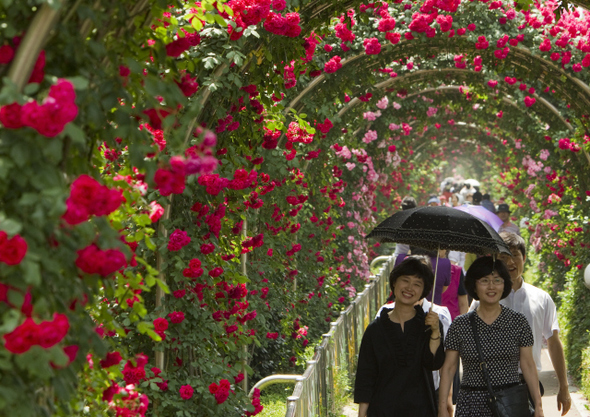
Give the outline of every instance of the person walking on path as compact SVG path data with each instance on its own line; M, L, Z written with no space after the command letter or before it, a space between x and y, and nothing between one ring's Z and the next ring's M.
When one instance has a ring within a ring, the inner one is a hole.
M431 268L417 259L408 259L395 268L390 275L390 286L395 296L395 307L391 309L383 309L380 316L368 326L363 336L359 353L354 395L354 402L359 404L359 417L403 417L413 415L424 417L432 417L437 416L432 371L440 368L444 361L442 327L437 314L432 311L425 315L421 306L414 305L427 295L432 287L434 278Z
M519 362L531 397L535 408L534 417L543 417L542 402L532 349L534 342L532 331L524 315L500 304L500 300L508 296L512 287L511 277L503 262L488 256L476 259L467 272L465 283L468 293L476 300L480 301L478 307L474 312L460 316L451 323L445 343L446 351L445 362L440 372L441 377L439 395L438 417L449 417L447 401L452 379L456 371L459 357L463 364L463 377L457 401L455 417L492 417L488 387L488 383L497 391L522 384L519 375ZM481 341L481 350L489 375L489 383L484 376L473 327L472 320Z
M494 205L491 200L490 194L486 193L482 195L482 198L481 205L488 210L493 213L496 214L496 209Z
M498 205L497 214L500 219L504 222L499 228L498 232L507 232L514 233L520 236L520 231L519 227L510 221L510 216L511 212L508 204L503 203Z
M512 256L501 254L498 258L506 263L512 282L512 290L508 296L499 303L524 314L532 330L534 338L533 355L538 373L542 371L541 358L543 339L547 340L548 351L559 383L559 390L557 396L557 408L563 417L570 410L571 404L563 346L559 336L559 328L555 304L548 293L523 281L524 264L526 259L526 246L523 238L513 233L503 232L499 234L511 250ZM469 310L475 310L479 306L479 302L474 300ZM541 394L543 390L541 385Z

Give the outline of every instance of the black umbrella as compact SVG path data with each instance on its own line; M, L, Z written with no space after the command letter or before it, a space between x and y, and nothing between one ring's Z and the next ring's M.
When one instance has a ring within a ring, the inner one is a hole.
M380 242L393 242L417 246L429 250L445 249L478 254L482 255L498 253L504 253L511 254L510 250L496 231L486 223L470 214L449 207L439 206L432 207L421 207L397 212L382 222L365 237L374 238Z
M399 211L385 220L369 233L365 238L374 238L380 242L395 242L437 251L443 249L479 254L481 255L503 253L511 254L510 249L494 229L486 223L471 214L450 207L438 206L425 206L412 209ZM435 269L435 281L432 292L432 301L434 301L438 263L438 251Z

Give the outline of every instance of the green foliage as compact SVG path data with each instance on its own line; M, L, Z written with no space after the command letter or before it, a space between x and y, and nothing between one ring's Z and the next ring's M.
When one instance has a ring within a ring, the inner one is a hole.
M283 388L282 392L273 392L266 394L263 393L261 396L261 402L264 407L263 411L257 416L264 417L284 417L286 413L286 400L290 393L290 392Z
M335 365L333 370L334 380L334 385L328 394L331 399L330 409L327 414L330 417L340 417L344 408L351 400L351 381L349 378L347 367L340 368L339 366Z
M14 268L0 263L2 283L10 286L7 303L0 301L0 333L10 333L25 319L21 309L29 292L37 321L49 319L55 311L67 314L72 328L62 344L46 350L35 347L23 355L12 355L0 348L0 415L105 415L114 411L101 397L113 380L122 383L124 364L140 353L148 355L147 377L135 388L149 397L151 415L189 415L195 411L212 416L240 415L253 407L235 378L244 372L251 382L274 372L302 372L305 358L313 354L313 346L367 278L369 260L385 247L369 246L363 236L409 193L421 201L437 190L441 179L457 173L481 179L485 188L514 205L516 216L529 218L530 275L558 301L570 371L576 372L587 360L587 301L579 267L590 261L581 244L588 245L588 182L585 101L572 94L580 88L573 75L588 83L588 71L573 74L572 64L582 59L582 51L572 48L572 62L556 69L538 47L543 36L520 16L502 26L499 12L483 2L463 2L452 23L455 30L476 22L478 30L450 38L439 33L434 39L416 33L416 40L390 44L377 29L378 16L356 11L355 39L344 52L333 30L340 14L362 2L288 1L288 11L299 11L306 38L312 30L321 37L313 58L305 64L303 39L273 35L259 26L246 28L241 39L231 42L227 29L233 13L222 1L204 0L199 9L181 2L123 0L112 6L85 2L62 2L62 13L42 46L46 54L45 79L20 90L8 76L10 65L1 65L0 105L44 99L56 79L69 79L76 88L77 119L51 140L28 128L0 131L0 228L10 235L21 234L30 246L25 260ZM260 172L253 187L210 193L190 175L183 194L168 198L157 191L153 180L156 169L169 167L171 157L201 144L200 126L217 127L230 115L237 129L219 129L216 148L221 164L215 173L231 181L239 168ZM62 221L72 181L86 173L123 192L125 201L116 212L72 227ZM122 250L133 265L107 278L82 274L75 264L78 250L92 243ZM30 26L41 2L4 2L0 11L1 46L35 29ZM474 50L478 36L485 33L492 46L504 33L525 38L505 61L496 58L492 49ZM146 124L150 108L172 112L161 121L165 148L160 150ZM503 84L506 76L518 78L554 107L537 104L528 109L521 104L529 93ZM201 43L174 58L167 55L165 45L198 31ZM388 7L399 32L421 5L393 4ZM315 89L311 71L320 70L337 53L346 64L334 74L323 74ZM316 135L309 145L284 139L291 122ZM227 401L217 404L208 386L228 378L233 390ZM167 248L169 236L176 228L189 233L191 243L175 253ZM186 320L171 324L163 335L155 332L153 320L183 311ZM482 71L457 71L454 57L460 53L469 64L481 55ZM199 90L186 98L176 83L185 75L195 77ZM385 95L391 103L373 122L362 118ZM365 55L363 40L378 37L384 46L380 55ZM276 149L262 148L264 128L281 132ZM103 370L99 361L110 351L122 352L122 363ZM202 262L203 275L192 279L183 273L193 258ZM521 169L526 156L550 169L530 174ZM286 89L283 68L292 61L298 84ZM169 211L154 225L147 214L155 202ZM243 254L242 242L263 233L264 244ZM336 399L348 391L345 372L337 369ZM67 367L62 348L74 343L79 349L76 359ZM557 139L568 136L582 151L560 150ZM231 298L228 294L240 284L246 284L248 297ZM187 384L195 389L192 399L181 400L178 389ZM335 153L335 143L357 153L349 159ZM317 125L328 117L335 126L324 135ZM218 229L210 224L212 212L224 209ZM215 252L204 255L199 246L207 241L215 244ZM377 131L379 139L369 143L362 138L368 129ZM368 102L346 101L368 93L374 94ZM197 202L208 210L204 215L191 210ZM240 88L251 85L258 89L252 97ZM108 334L103 340L94 332L97 324ZM287 203L287 196L307 199L299 204ZM286 254L296 243L303 245L299 253ZM220 277L207 274L216 267L224 268ZM298 153L293 160L284 159L292 148ZM486 85L489 80L500 81L495 90ZM150 367L158 365L162 372L157 378ZM246 236L241 235L240 221L246 221ZM258 100L263 112L256 112L252 100ZM120 75L120 66L129 68L129 76ZM121 405L124 395L118 393L114 402ZM261 208L247 207L259 198ZM266 338L266 333L278 333L278 339ZM167 390L156 385L168 381Z

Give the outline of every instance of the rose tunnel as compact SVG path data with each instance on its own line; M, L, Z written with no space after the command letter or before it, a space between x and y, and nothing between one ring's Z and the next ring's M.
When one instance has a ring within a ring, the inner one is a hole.
M392 248L363 238L381 220L396 211L404 195L413 195L421 204L438 191L441 180L455 174L478 179L495 200L510 204L529 246L528 271L558 302L569 369L587 391L590 352L588 304L581 271L590 261L588 224L590 193L590 14L585 3L442 0L380 2L280 0L86 2L66 0L35 5L6 1L0 12L0 71L5 79L0 95L0 303L2 347L0 351L0 415L78 414L85 406L89 415L191 415L196 409L209 416L254 415L261 411L260 394L248 399L248 390L257 380L274 373L298 373L328 327L365 286L373 257L391 253Z

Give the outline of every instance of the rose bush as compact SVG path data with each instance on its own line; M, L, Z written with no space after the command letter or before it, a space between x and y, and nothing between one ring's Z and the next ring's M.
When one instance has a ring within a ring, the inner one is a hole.
M364 235L409 193L423 202L444 177L457 173L482 179L485 188L514 207L515 215L528 217L531 260L542 274L539 281L555 295L570 323L566 338L570 367L580 366L576 348L587 346L584 323L572 319L585 298L575 279L586 264L588 179L587 93L575 79L588 83L588 13L575 10L556 15L557 4L548 2L517 13L512 4L475 2L359 3L326 2L324 11L315 14L315 2L253 0L188 4L155 0L144 3L121 1L119 15L82 4L41 5L38 9L16 3L0 12L4 37L0 51L0 69L7 79L1 91L0 192L0 305L2 341L0 411L20 415L88 413L92 415L179 415L199 411L208 415L256 415L262 409L258 392L249 400L246 387L269 373L303 371L303 351L315 343L370 276L369 259L390 249L364 240ZM33 17L52 18L58 12L53 32L40 33Z

